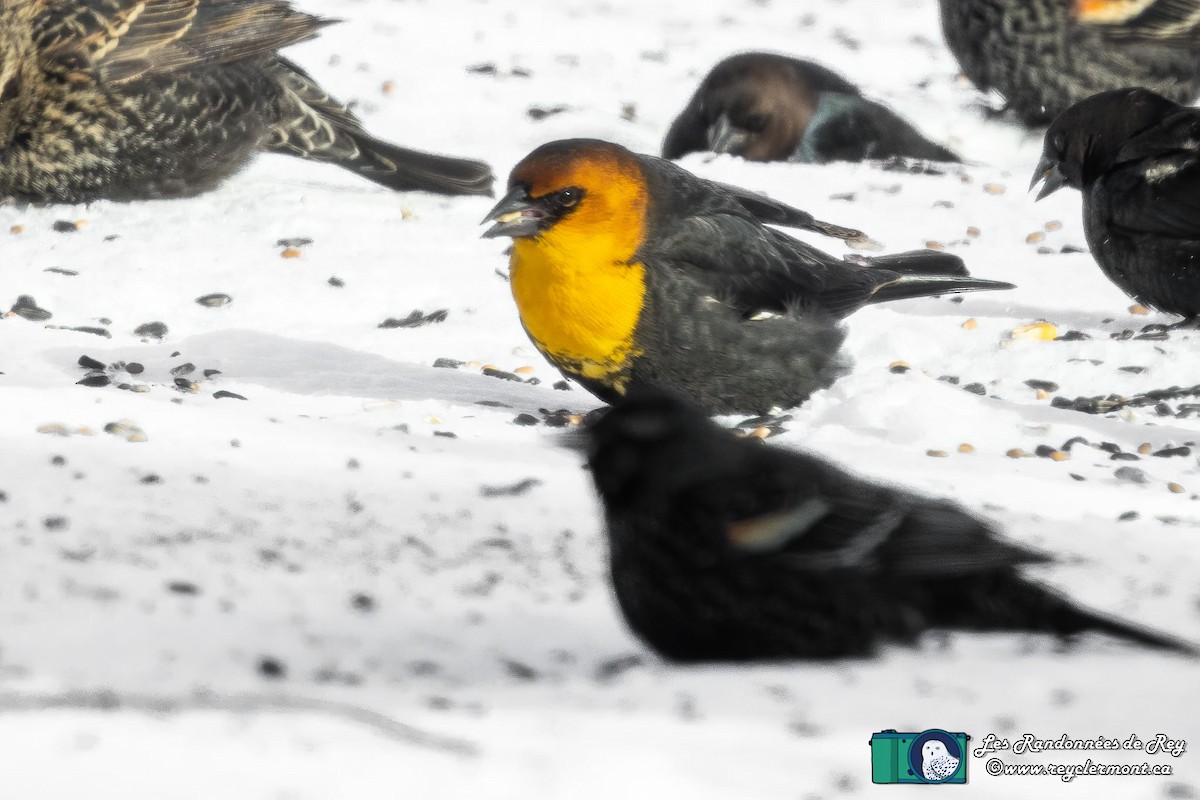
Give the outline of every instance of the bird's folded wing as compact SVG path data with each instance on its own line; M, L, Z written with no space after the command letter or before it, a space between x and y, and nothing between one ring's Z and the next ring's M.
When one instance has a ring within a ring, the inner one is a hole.
M1200 248L1200 112L1189 110L1129 142L1121 151L1121 158L1131 163L1109 180L1108 187L1114 201L1110 205L1111 220L1115 226L1135 234L1154 234L1195 241Z
M684 218L645 244L639 254L641 261L668 264L688 273L704 285L709 294L749 315L761 310L782 311L802 300L818 296L825 288L821 254L804 243L765 227L751 219L733 214L711 213Z
M811 231L835 238L846 240L866 240L866 235L860 230L847 228L819 220L806 212L758 193L733 185L712 181L708 181L734 199L757 219L764 223Z
M50 61L78 69L97 68L105 81L119 83L150 74L160 74L212 63L229 63L275 50L312 37L326 21L294 10L283 0L79 0L69 3L40 0L36 26L40 52Z
M819 492L798 499L785 508L731 521L726 526L726 536L733 548L749 557L779 559L798 571L821 572L851 570L936 579L981 573L1022 564L1050 560L1045 556L1001 539L984 523L949 502L922 500L872 489L860 484L861 494L835 496Z
M1183 43L1200 41L1200 0L1072 0L1074 17L1082 23L1097 28L1112 38Z

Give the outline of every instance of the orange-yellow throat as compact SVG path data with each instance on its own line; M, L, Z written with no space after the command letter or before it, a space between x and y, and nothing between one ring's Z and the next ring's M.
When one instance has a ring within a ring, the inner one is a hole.
M641 313L645 292L645 269L642 264L613 257L624 249L601 231L573 231L569 225L559 225L535 239L515 239L510 271L511 285L523 325L540 350L561 369L624 390L626 362L638 355L632 338Z

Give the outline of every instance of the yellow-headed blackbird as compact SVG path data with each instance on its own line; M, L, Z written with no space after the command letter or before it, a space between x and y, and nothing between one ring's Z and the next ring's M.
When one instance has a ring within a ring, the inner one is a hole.
M1083 192L1085 233L1093 254L1105 275L1124 291L1143 304L1195 320L1200 318L1200 110L1184 107L1145 89L1123 89L1098 94L1071 107L1056 119L1047 130L1042 159L1035 172L1032 187L1045 180L1038 200L1067 185Z
M1067 598L1021 576L1022 566L1051 559L999 538L992 526L951 502L924 497L860 479L815 456L767 446L757 440L737 438L674 395L657 390L634 391L589 428L589 466L605 509L613 585L621 609L632 630L665 658L681 661L823 658L869 655L879 644L912 642L929 629L1044 632L1065 636L1097 631L1152 647L1198 654L1185 642L1077 606Z
M1045 125L1073 104L1101 91L1138 86L1149 88L1179 102L1190 102L1200 91L1200 0L940 0L943 31L948 45L968 78L981 90L998 90L1011 110L1028 126Z
M190 196L211 188L240 169L256 151L267 150L335 164L388 187L454 194L490 194L492 175L486 164L407 150L371 137L348 109L325 93L302 69L276 53L279 48L313 37L327 21L293 10L286 0L0 0L0 195L36 202L83 202L103 198L122 200Z
M953 162L960 160L953 152L924 138L915 128L884 105L865 99L853 84L819 64L778 55L755 52L731 56L713 67L669 131L663 145L663 156L672 160L691 152L706 151L732 154L756 161L783 161L819 163L900 157Z
M844 262L763 223L808 229L848 238L858 233L815 220L807 213L738 188L700 179L670 162L597 140L564 140L539 147L512 170L507 194L483 221L496 223L483 236L512 236L511 285L523 325L538 348L560 370L609 403L637 384L666 385L685 392L714 414L793 406L833 381L844 368L837 354L844 335L835 321L870 303L958 291L1011 288L1010 284L969 278L959 258L930 250Z

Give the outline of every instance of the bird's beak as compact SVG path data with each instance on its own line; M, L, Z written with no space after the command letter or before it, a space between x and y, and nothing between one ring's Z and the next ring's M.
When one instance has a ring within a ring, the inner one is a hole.
M480 224L491 222L496 223L482 234L482 238L493 238L505 236L513 238L525 238L537 236L542 228L542 224L549 215L533 200L529 197L526 187L518 185L512 188L488 213Z
M1032 191L1040 182L1045 182L1036 198L1037 202L1064 187L1067 181L1066 176L1062 173L1059 163L1047 156L1043 156L1036 168L1028 190Z
M746 144L749 135L748 132L733 125L726 115L722 114L709 128L707 133L709 150L716 153L725 154L740 155Z

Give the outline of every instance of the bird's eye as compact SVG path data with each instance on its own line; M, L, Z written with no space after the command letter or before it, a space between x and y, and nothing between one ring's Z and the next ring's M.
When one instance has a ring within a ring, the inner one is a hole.
M1059 132L1054 135L1051 142L1053 147L1056 152L1061 154L1065 152L1067 144L1065 133Z
M760 132L765 129L767 122L767 117L762 114L756 113L745 116L743 127L748 130L754 132Z
M577 205L582 198L583 194L582 190L576 187L570 187L557 193L556 200L559 205L564 208L569 208Z

